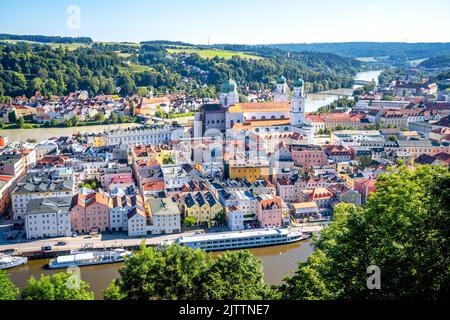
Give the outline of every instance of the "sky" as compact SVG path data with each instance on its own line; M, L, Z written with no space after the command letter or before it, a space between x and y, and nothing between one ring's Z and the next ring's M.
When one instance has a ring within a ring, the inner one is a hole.
M0 33L49 35L58 36L90 36L94 41L137 42L149 40L163 40L182 41L197 44L218 43L251 44L372 41L381 42L450 42L450 1L444 0L190 0L0 0Z

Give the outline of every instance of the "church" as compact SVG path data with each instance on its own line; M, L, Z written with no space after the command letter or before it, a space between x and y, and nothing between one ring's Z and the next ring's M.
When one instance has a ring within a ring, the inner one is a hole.
M295 80L292 97L289 102L289 93L290 89L288 85L285 77L280 77L277 81L273 101L267 102L240 103L237 85L235 81L231 79L221 86L220 104L208 104L204 105L196 112L194 130L197 136L203 135L207 130L214 129L225 132L227 136L234 136L245 133L250 133L258 135L271 135L276 134L284 136L295 133L303 136L307 143L312 143L314 133L313 128L305 123L305 103L306 99L304 89L304 81L300 79Z

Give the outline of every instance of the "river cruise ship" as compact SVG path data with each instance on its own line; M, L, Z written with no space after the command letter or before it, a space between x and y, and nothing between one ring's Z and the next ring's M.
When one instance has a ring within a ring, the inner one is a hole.
M260 229L256 230L235 232L215 233L182 237L175 240L166 240L160 243L160 247L174 243L189 247L193 249L200 249L206 251L216 251L240 249L262 247L280 245L292 243L307 239L308 236L299 231L295 231L287 229Z
M55 269L66 268L76 266L80 267L85 266L115 263L122 262L126 259L124 258L132 255L132 253L123 249L113 249L115 250L95 251L81 252L63 256L60 256L54 259L51 259L48 265L49 269Z
M10 256L4 255L6 256L0 256L0 270L3 270L12 268L26 264L28 260L26 257L20 257Z

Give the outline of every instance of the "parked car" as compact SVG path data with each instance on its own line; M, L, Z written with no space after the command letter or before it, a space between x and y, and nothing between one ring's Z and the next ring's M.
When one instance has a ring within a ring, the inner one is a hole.
M6 238L8 240L15 240L17 236L17 234L8 234Z
M57 242L56 246L66 246L67 244L67 242L62 241L58 241L60 242Z
M50 251L52 250L52 246L48 245L43 245L42 247L41 245L41 250L44 251Z
M72 232L72 237L77 237L77 233L75 231L73 234Z

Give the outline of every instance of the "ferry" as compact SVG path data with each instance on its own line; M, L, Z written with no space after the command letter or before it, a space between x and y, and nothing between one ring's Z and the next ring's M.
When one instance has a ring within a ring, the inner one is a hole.
M166 240L161 242L159 247L161 247L175 243L195 249L200 249L206 251L218 251L240 249L262 247L280 245L292 243L307 239L307 235L300 232L287 229L259 229L249 231L231 232L211 234L197 235L182 237L175 240Z
M26 264L28 260L26 257L4 256L0 256L0 270L3 270L12 268Z
M48 265L49 269L58 269L72 267L77 266L77 267L94 265L107 264L122 262L125 260L125 257L130 257L132 253L123 249L113 249L115 250L95 251L81 252L77 252L72 254L58 257L54 259L51 259Z

